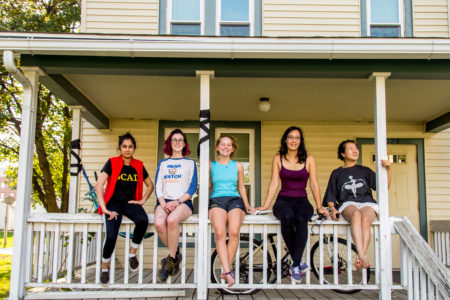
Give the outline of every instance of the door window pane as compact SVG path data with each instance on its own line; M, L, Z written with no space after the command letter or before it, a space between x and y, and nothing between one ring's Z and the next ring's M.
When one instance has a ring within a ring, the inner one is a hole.
M399 13L398 0L371 0L371 23L399 23Z
M249 21L249 0L221 0L221 21Z
M200 0L172 0L172 20L177 21L200 21Z

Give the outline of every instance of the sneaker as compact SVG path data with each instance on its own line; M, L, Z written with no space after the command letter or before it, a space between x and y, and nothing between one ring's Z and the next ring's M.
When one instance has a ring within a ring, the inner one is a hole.
M291 266L290 268L291 274L291 279L298 283L300 283L302 281L302 277L300 269L300 267L296 266L295 267Z
M102 285L107 285L109 282L109 269L106 271L101 271L100 281Z
M177 263L177 264L181 263L182 259L182 255L178 247L175 258Z
M158 274L159 279L161 283L163 283L167 281L169 275L172 275L175 265L175 259L171 258L172 257L168 257L163 260L165 260L164 264L164 268L162 268ZM163 261L160 262L163 264Z
M132 256L134 257L129 257L129 266L131 271L134 272L138 270L139 264L139 263L136 256Z
M178 249L176 254L174 262L175 262L174 268L172 273L169 275L173 276L176 276L180 271L180 264L182 260L182 255Z
M309 265L308 265L304 262L302 261L299 268L300 268L300 272L302 276L305 275L310 268Z

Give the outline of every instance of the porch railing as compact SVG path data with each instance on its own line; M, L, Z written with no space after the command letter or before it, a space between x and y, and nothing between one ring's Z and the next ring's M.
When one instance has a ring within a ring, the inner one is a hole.
M373 268L371 273L358 271L354 266L356 253L351 243L351 234L349 224L344 221L325 221L319 225L310 221L304 259L314 269L307 272L302 284L295 284L286 275L286 268L290 263L283 244L279 222L275 217L269 215L257 216L246 216L241 232L241 236L234 267L236 282L232 289L246 291L253 289L337 289L342 290L365 289L380 289L379 225L376 221L372 227L373 240L372 255ZM100 289L101 256L103 240L103 222L100 216L91 214L37 214L29 217L27 234L29 242L26 281L26 287L49 288L49 292L54 288L68 288L76 290L81 299L86 292L81 291ZM117 289L141 290L132 297L149 297L150 293L164 292L160 289L170 289L179 295L186 289L195 289L197 285L197 271L195 267L199 259L207 259L209 263L208 270L208 288L227 289L227 284L220 279L220 263L218 259L209 260L215 249L213 233L209 225L208 254L206 258L198 258L194 250L197 245L198 216L194 215L181 224L181 246L183 257L180 275L164 283L158 283L159 259L167 254L166 249L158 247L157 235L153 225L153 215L149 214L149 231L154 233L139 249L138 258L141 263L138 272L134 273L129 272L128 260L129 238L124 238L124 249L120 257L113 253L110 269L110 284L96 297L124 297ZM441 267L436 265L439 262L420 235L413 236L409 233L415 228L405 219L395 222L395 232L399 234L401 247L401 283L392 285L392 289L405 289L412 292L425 290L432 293L436 297L430 299L446 299L449 295L448 279ZM56 267L61 265L61 239L67 248L66 269L62 272ZM120 231L129 237L133 226L132 222L124 218ZM77 236L80 236L81 266L76 270L75 264ZM95 256L94 263L89 265L89 255ZM426 246L429 248L428 252L418 249ZM440 269L441 275L433 274ZM28 293L28 298L37 297ZM45 298L45 294L40 292L40 296ZM120 266L118 261L124 262Z
M435 254L437 255L442 263L448 267L450 267L450 220L431 220L430 223L430 230L433 236L433 246Z
M450 299L450 273L447 269L433 252L431 248L422 238L410 221L405 217L393 222L394 230L400 235L401 259L401 283L408 292L408 299Z

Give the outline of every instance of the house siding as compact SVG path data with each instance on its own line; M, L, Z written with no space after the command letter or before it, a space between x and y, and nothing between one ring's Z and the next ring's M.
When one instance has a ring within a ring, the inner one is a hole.
M449 37L449 13L450 5L447 0L413 0L413 19L414 37Z
M158 34L158 24L159 0L82 0L82 14L81 31L88 33L106 33L129 34Z
M357 37L361 36L360 29L360 7L359 0L345 0L341 1L325 0L309 0L305 1L283 0L263 0L263 5L262 9L263 17L262 34L265 36L334 36Z

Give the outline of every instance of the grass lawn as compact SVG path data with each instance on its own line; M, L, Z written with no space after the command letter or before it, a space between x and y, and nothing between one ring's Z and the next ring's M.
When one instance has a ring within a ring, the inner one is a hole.
M4 248L8 248L13 246L13 232L8 232L7 238L7 242L6 247L3 244L3 240L4 234L3 230L1 230L0 235L0 247Z
M4 299L4 298L8 297L9 292L10 278L11 260L11 256L9 255L1 255L0 253L0 299Z

